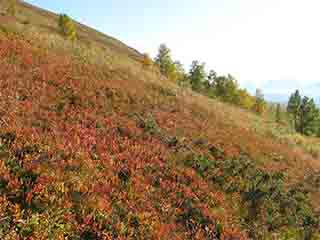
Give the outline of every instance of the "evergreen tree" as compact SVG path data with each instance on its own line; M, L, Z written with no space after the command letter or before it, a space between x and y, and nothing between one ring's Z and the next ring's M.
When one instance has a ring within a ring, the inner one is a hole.
M199 61L193 61L189 72L189 80L193 91L199 91L202 89L203 85L206 80L207 76L205 69L205 64L203 63L200 64Z
M299 113L299 126L298 124L299 129L298 129L301 134L308 135L314 135L318 133L319 129L319 111L316 106L313 99L307 98L309 97L304 97L302 101Z
M210 70L209 74L208 74L206 82L205 80L205 84L204 84L206 89L209 90L211 89L214 82L217 77L217 73L213 70Z
M226 84L227 89L227 93L228 93L226 97L225 101L238 105L239 105L240 101L239 90L239 86L237 80L230 74L228 74L227 77L227 86Z
M294 122L294 126L297 131L298 131L299 115L299 113L301 105L301 97L298 89L297 91L296 89L295 93L292 94L289 99L287 107L287 112L292 115Z
M169 78L173 76L174 73L175 75L175 65L173 60L172 59L171 55L171 51L165 44L161 44L158 50L158 54L155 59L155 63L159 66L161 74Z
M208 77L208 82L211 84L209 85L213 84L213 83L217 77L217 73L213 70L210 70Z
M294 126L297 132L306 135L318 135L320 127L320 115L319 110L316 105L313 99L306 96L302 98L298 90L290 96L287 107L287 112L291 114L294 120Z
M211 70L208 75L207 77L202 84L203 86L203 93L207 96L213 98L215 97L215 95L212 85L214 80L217 76L216 72L213 70Z
M238 84L234 77L229 74L227 75L229 76L219 76L214 78L211 85L216 96L222 100L223 101L236 104L239 105L240 101L239 98L240 96L238 90Z
M277 104L276 109L276 122L279 123L281 122L281 105L279 104Z

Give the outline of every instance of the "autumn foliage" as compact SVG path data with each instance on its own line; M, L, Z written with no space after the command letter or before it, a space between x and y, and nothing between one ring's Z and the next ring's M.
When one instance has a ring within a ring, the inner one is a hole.
M227 228L228 221L225 217L217 215L211 208L223 204L224 195L198 176L191 169L172 166L169 160L171 155L168 145L152 134L145 132L144 127L138 124L136 119L112 108L110 104L116 96L122 95L106 81L89 82L91 77L96 76L94 67L83 65L75 69L72 60L68 57L49 55L41 49L36 49L23 40L2 38L0 41L1 75L0 87L1 91L0 110L1 114L0 149L0 236L9 239L29 238L36 239L52 238L57 239L71 238L92 239L189 239L211 239L220 234ZM245 235L239 229L237 236L243 240ZM218 224L224 225L218 234Z
M318 224L307 196L295 186L289 189L283 188L281 175L278 180L277 172L256 166L252 158L276 151L291 159L284 147L257 136L247 130L228 126L215 118L211 127L191 105L185 110L180 109L181 102L173 91L133 79L123 79L122 73L110 73L91 65L82 63L68 55L58 55L33 45L18 36L1 36L0 44L0 238L7 239L200 239L243 240L262 231L280 233L289 226L297 227L301 233L316 233ZM265 210L272 210L279 219L272 220ZM285 202L278 199L281 193ZM287 208L281 205L285 203L291 205ZM248 216L253 216L255 221L250 220ZM296 218L287 220L291 215Z

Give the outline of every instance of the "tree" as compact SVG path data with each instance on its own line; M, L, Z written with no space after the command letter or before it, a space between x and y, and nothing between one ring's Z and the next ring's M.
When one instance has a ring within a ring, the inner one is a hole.
M279 123L281 122L281 105L278 103L276 107L276 122Z
M207 75L205 69L205 64L203 63L200 64L199 61L193 61L189 72L189 80L193 91L200 91L202 88L203 83L204 83L207 77Z
M302 101L299 113L299 121L298 130L301 134L308 135L314 135L318 133L319 129L319 109L317 109L316 105L314 102L314 100L309 98L305 96L302 100Z
M15 16L17 11L17 5L16 0L9 0L9 5L7 9L7 14L11 16Z
M319 110L316 105L313 99L306 96L302 98L298 90L290 96L287 107L287 112L291 114L294 120L294 126L297 132L306 135L314 135L319 134L320 124L320 115Z
M239 89L238 91L239 101L238 105L243 108L248 109L252 109L255 103L255 98L248 93L247 90L243 89Z
M240 104L239 103L238 84L236 80L232 75L228 74L228 76L218 76L214 77L211 85L213 89L215 95L223 101L236 104Z
M169 78L172 77L175 72L175 65L173 60L172 59L171 55L171 51L165 44L161 44L158 50L158 53L155 59L155 63L159 66L161 74Z
M217 74L214 70L210 70L209 74L208 74L207 78L204 82L203 85L205 92L205 94L209 97L213 98L215 97L215 93L213 88L212 85L217 76Z
M142 62L143 68L150 68L153 64L153 62L149 55L146 53L142 55L144 56L143 57Z
M208 77L208 82L211 84L209 85L213 84L213 83L217 77L217 73L213 70L210 70Z
M74 22L72 20L68 15L64 14L60 14L59 17L59 19L58 26L61 34L67 38L73 41L76 40L77 36L76 29Z
M175 61L174 64L175 68L175 72L174 76L175 80L179 86L186 87L188 87L189 83L188 82L188 77L182 63L179 61Z
M301 97L298 89L297 91L296 89L295 93L292 94L289 99L287 107L287 112L292 115L294 122L294 126L297 131L298 129L299 113L301 105Z
M261 90L262 89L258 89L256 90L255 103L253 107L254 108L253 110L260 115L262 115L264 112L266 107L266 103L264 99L264 96Z
M217 74L214 70L210 70L210 71L204 84L206 89L208 90L212 89L213 84L216 78L217 78Z

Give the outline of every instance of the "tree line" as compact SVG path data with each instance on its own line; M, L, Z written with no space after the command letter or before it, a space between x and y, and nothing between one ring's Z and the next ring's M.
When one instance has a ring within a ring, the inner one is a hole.
M176 82L183 87L189 87L194 91L205 95L211 98L216 98L222 101L236 105L253 111L262 115L266 108L266 102L261 90L257 89L255 96L252 96L246 89L240 88L238 82L231 74L226 75L218 75L214 70L206 71L204 63L197 61L193 61L188 71L185 70L182 64L178 61L174 61L171 56L171 51L165 44L161 44L158 50L158 53L154 60L154 61L159 68L161 74L165 76L169 79Z
M209 97L218 99L224 102L230 103L252 111L261 115L266 111L268 105L261 90L257 89L254 96L249 93L246 89L240 88L238 82L231 74L225 75L219 75L213 70L207 72L205 63L194 60L187 72L179 61L174 61L171 55L171 51L165 44L161 44L158 50L158 53L154 60L160 71L160 73L172 81L183 87L189 87L194 91L200 93ZM302 97L297 89L290 97L285 111L280 104L276 104L275 113L275 121L279 123L283 122L284 119L291 119L291 123L297 132L309 136L320 136L320 111L317 107L313 99L306 96ZM146 61L150 65L151 60L146 56Z

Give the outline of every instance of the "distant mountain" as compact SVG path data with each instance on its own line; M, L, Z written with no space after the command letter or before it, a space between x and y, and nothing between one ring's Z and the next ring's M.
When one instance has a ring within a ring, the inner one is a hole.
M288 95L284 94L277 94L269 93L271 94L265 93L265 98L268 102L285 103L287 102L289 98L289 93Z
M266 100L272 102L286 103L288 100L291 94L292 93L297 89L300 91L301 95L302 95L314 98L315 102L319 105L320 105L320 97L318 93L320 93L320 82L318 82L310 84L305 84L304 85L302 81L297 81L291 80L293 81L285 80L273 80L267 82L261 86L261 88L264 94ZM308 82L310 81L305 81Z
M284 94L275 94L269 93L271 94L266 93L265 95L265 99L269 102L283 103L287 103L290 96L288 93L288 95ZM319 96L315 96L307 95L313 98L317 105L320 105L320 98Z

